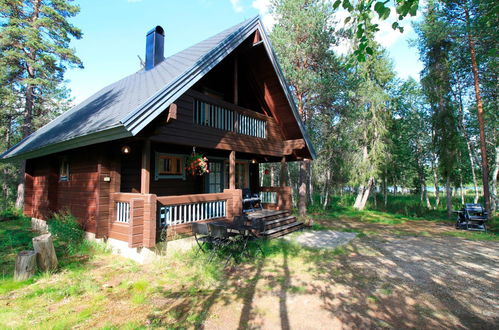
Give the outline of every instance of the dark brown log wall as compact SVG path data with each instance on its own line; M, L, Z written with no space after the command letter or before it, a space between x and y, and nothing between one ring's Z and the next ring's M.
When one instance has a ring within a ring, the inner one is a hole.
M39 219L48 220L54 212L67 211L74 215L87 231L95 233L97 225L96 221L97 217L99 177L98 168L98 154L95 147L90 150L75 150L49 156L27 160L25 203L24 211L26 215ZM70 167L70 176L68 181L59 181L59 168L62 157L66 157L69 161Z

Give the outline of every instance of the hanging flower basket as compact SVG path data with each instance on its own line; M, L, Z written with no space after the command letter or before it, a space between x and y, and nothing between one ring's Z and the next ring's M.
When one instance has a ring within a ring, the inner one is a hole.
M189 175L196 176L201 176L207 173L209 173L208 164L208 159L201 154L199 154L193 153L192 155L187 158L186 166L186 170Z

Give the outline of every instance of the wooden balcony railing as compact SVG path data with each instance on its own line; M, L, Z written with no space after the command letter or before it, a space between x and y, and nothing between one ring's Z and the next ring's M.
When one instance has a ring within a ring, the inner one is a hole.
M259 190L260 197L262 201L263 207L267 209L284 210L291 210L292 206L292 191L291 187L286 186L282 187L260 187Z
M260 138L267 138L267 116L261 114L226 102L210 98L199 92L189 91L190 95L194 98L193 119L193 123L198 125L205 126Z

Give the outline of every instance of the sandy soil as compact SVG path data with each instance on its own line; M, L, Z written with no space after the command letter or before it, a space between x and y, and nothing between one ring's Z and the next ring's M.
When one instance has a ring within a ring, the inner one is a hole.
M213 292L205 306L209 311L203 327L207 329L358 329L376 328L461 329L498 329L499 323L499 242L471 241L453 237L417 237L382 235L356 238L348 246L347 252L330 260L323 258L314 258L299 261L285 255L277 261L263 261L255 267L234 270L230 277L230 283ZM448 226L439 226L433 223L429 231L449 230ZM404 230L417 230L409 227ZM357 226L353 222L348 226Z

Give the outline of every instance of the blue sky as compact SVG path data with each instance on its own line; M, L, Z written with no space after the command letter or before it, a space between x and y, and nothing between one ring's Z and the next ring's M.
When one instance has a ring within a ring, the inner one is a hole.
M272 19L267 12L269 0L78 0L81 11L71 22L83 31L83 38L72 42L72 45L83 62L85 69L70 69L67 73L68 85L77 104L107 85L137 71L139 67L138 54L143 60L145 49L145 36L147 31L159 24L165 29L165 57L173 54L246 19L261 14L268 29L272 27ZM414 33L409 26L408 33L401 34L391 30L387 22L378 37L379 41L387 47L394 61L396 70L403 79L410 75L417 79L421 66L417 59L416 50L408 47L407 38L414 38Z

